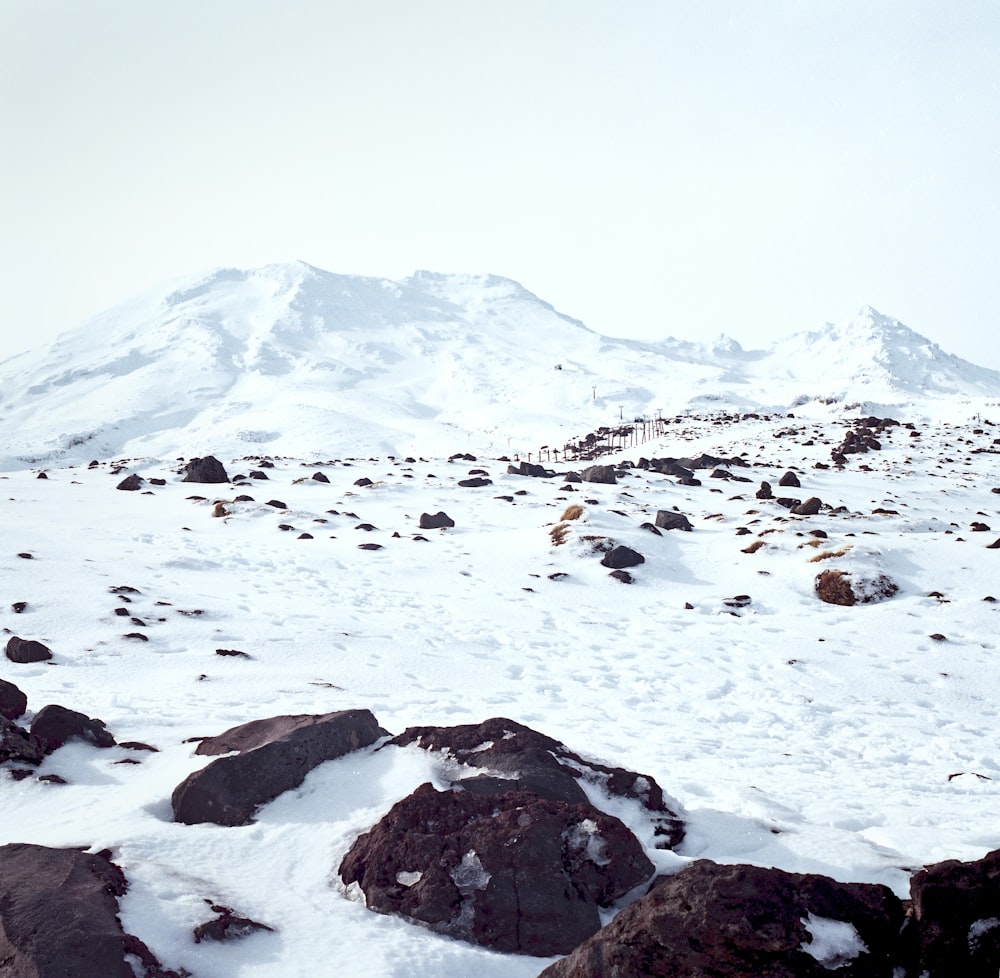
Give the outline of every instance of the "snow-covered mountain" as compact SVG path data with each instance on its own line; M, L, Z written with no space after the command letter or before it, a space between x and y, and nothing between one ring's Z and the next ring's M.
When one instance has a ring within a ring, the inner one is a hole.
M598 883L615 875L602 827L614 816L648 864L635 879L734 865L740 935L698 899L674 902L669 949L773 948L815 972L919 974L914 951L935 920L898 925L919 867L999 851L998 569L1000 544L1000 376L949 356L901 325L867 309L851 322L752 351L733 340L642 342L601 337L507 279L420 273L401 283L334 275L301 265L222 271L131 302L65 335L53 346L0 363L0 646L0 958L8 962L16 932L43 954L58 946L78 978L130 973L218 978L311 978L347 968L374 978L536 978L565 951L469 939L472 920L500 919L514 932L538 905L562 927L567 899L538 900L536 846L513 846L529 898L495 915L508 850L465 843L466 819L445 838L435 812L541 770L491 753L521 725L563 744L566 764L609 776L580 782L593 811L546 831L548 849ZM285 766L263 750L257 774L231 779L254 790L252 822L179 817L189 779L215 764L200 747L232 728L292 726L363 711L392 735L322 762L293 784L270 779ZM93 965L105 928L84 928L60 908L68 873L11 873L27 845L59 859L108 852L122 879L97 891L134 942L117 950L118 970ZM743 922L775 902L777 873L821 874L845 883L878 884L892 940L884 954L838 910L786 905L790 938L775 938L774 912L750 933ZM641 444L606 454L615 474L553 459L551 477L508 463L511 452L658 409L671 418ZM427 900L420 913L376 914L378 894L342 869L363 838L382 831L395 866L379 858L392 893ZM996 899L944 928L962 960L938 972L964 976L973 936L998 967ZM646 881L620 896L602 895L588 928L632 915ZM226 467L219 483L184 480L176 458L212 452ZM685 830L669 849L651 807L654 780ZM441 795L426 833L391 828L433 789ZM417 834L448 847L450 862L403 848ZM871 423L857 415L876 402L900 406L895 418ZM465 738L461 753L444 750L431 726ZM236 940L212 940L228 908ZM142 945L172 971L148 968L134 952ZM71 719L76 733L61 745L52 728ZM636 947L657 961L656 935Z
M225 269L128 302L60 336L54 345L0 363L0 465L217 451L255 453L280 440L285 452L326 455L333 450L394 454L496 449L529 450L621 419L678 413L691 408L800 409L813 398L820 411L850 405L885 407L937 395L1000 396L1000 375L953 357L899 323L867 307L848 323L790 337L767 350L747 351L727 335L705 344L669 338L656 344L609 338L560 313L515 282L494 276L418 273L402 281L333 274L300 262L249 270ZM279 431L273 420L279 404L285 427Z

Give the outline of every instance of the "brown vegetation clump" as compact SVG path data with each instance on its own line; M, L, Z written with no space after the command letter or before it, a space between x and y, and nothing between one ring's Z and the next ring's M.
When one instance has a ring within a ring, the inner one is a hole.
M856 602L856 597L850 583L850 577L840 570L826 570L817 575L815 582L816 595L825 603L844 606L853 606Z
M853 581L849 575L839 570L826 570L817 575L815 582L815 588L818 598L827 603L845 606L873 603L891 597L899 591L898 585L883 573L871 578Z
M843 556L849 552L852 547L848 546L841 549L821 552L809 558L809 562L820 562L824 560L831 559Z
M561 521L572 521L580 518L584 512L583 506L574 503L566 507L561 517Z
M569 530L569 525L565 522L560 522L552 527L549 532L550 537L554 546L558 546L564 543Z
M765 546L765 541L758 539L745 548L743 548L741 552L748 554L752 554L761 548Z

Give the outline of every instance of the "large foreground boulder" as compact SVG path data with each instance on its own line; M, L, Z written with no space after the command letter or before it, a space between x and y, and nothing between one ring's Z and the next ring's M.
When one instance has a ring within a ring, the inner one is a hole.
M928 978L994 978L1000 971L1000 849L987 854L983 859L971 862L947 861L926 867L911 879L911 897L920 950L920 973Z
M300 784L311 770L320 764L374 743L384 733L369 710L347 710L321 715L280 716L251 722L231 729L216 737L204 739L195 753L211 755L240 751L234 755L219 758L189 776L174 789L171 800L175 821L191 824L209 822L229 826L249 824L258 807Z
M105 978L179 978L174 972L163 970L143 943L123 932L118 916L118 897L126 892L127 882L120 869L109 861L107 853L90 854L76 849L60 849L19 843L0 846L0 975L17 978Z
M776 978L827 978L832 972L843 978L888 978L907 973L901 965L906 956L899 937L905 915L902 903L886 886L841 883L820 875L792 873L743 865L720 865L701 859L678 874L658 879L647 895L620 912L611 923L567 957L545 969L538 978ZM958 970L947 974L967 976L969 972Z
M586 802L575 804L542 798L528 791L484 795L460 790L439 791L427 783L395 805L371 831L357 839L338 869L344 884L359 884L369 909L418 921L437 931L500 951L545 956L569 951L600 928L600 910L648 879L654 868L634 836L617 818L604 814Z

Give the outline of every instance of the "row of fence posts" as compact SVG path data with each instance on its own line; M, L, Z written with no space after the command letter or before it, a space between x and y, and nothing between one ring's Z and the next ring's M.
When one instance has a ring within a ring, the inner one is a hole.
M669 420L658 416L653 419L637 418L633 423L601 428L580 438L566 442L561 449L544 445L540 447L537 453L528 452L526 458L530 464L533 460L540 464L547 461L555 463L593 459L603 455L637 446L665 436ZM514 454L514 461L520 461L520 455Z

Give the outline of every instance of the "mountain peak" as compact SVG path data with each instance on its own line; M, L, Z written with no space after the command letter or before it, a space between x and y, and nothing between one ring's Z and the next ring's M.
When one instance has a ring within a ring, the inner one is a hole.
M898 321L866 305L848 321L788 338L766 350L748 351L725 333L708 342L674 340L652 343L602 336L560 312L512 279L490 274L448 274L420 270L402 281L329 272L301 261L249 269L219 268L126 303L61 336L58 343L0 364L0 406L6 423L1 452L16 465L34 461L228 452L236 456L268 445L301 456L342 451L403 455L468 448L510 452L548 443L550 438L593 430L615 419L706 409L783 410L812 402L827 413L838 404L911 405L944 395L1000 397L1000 374L952 357Z

